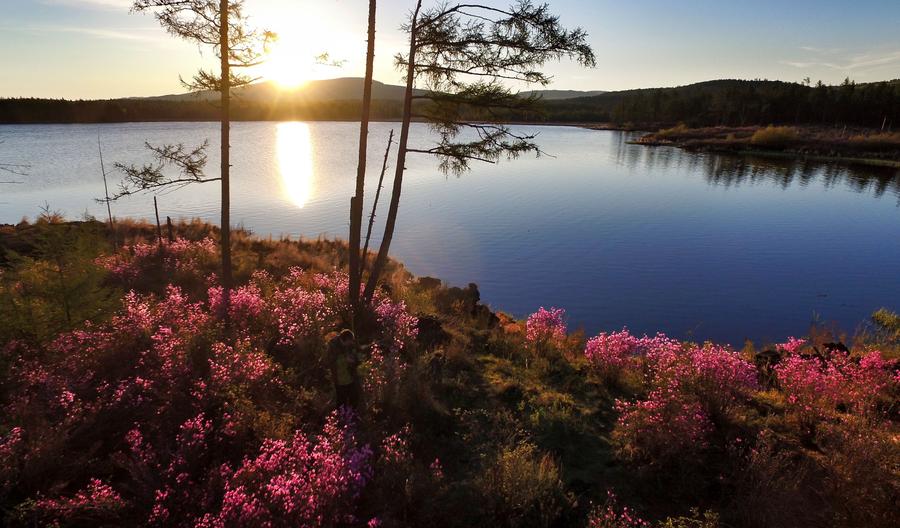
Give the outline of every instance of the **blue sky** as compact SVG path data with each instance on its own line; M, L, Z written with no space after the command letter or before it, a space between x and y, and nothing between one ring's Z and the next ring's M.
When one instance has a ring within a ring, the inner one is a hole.
M597 69L586 70L570 64L552 64L547 69L555 76L552 88L613 90L642 87L671 86L718 78L764 78L798 81L806 77L835 84L848 76L860 82L900 78L900 0L815 1L607 0L548 0L565 25L585 27L598 58ZM91 98L155 95L180 92L179 75L188 77L199 67L213 64L209 51L202 55L193 44L170 38L150 16L129 14L130 0L0 0L0 96ZM346 62L342 68L313 68L310 77L359 76L364 68L366 0L246 0L247 9L257 24L279 32L310 56L323 50ZM380 0L379 5L376 80L398 83L400 75L392 69L391 56L403 48L403 36L398 29L413 0ZM309 60L297 66L310 70ZM486 1L501 6L508 2Z

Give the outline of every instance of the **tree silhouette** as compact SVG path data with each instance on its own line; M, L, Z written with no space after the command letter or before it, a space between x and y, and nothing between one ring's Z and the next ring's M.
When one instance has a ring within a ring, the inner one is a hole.
M351 200L350 215L349 256L349 300L354 319L357 310L361 283L362 267L362 259L365 259L365 253L360 254L364 190L366 170L368 130L371 108L375 37L376 15L377 4L376 0L369 0L369 5L367 29L367 46L366 61L358 153L358 163L355 194ZM371 223L368 231L371 233ZM368 247L368 235L366 245Z
M549 61L570 58L585 66L594 66L594 53L586 42L587 35L583 29L566 30L545 4L535 5L529 0L521 0L505 9L470 3L442 4L423 11L419 0L404 29L409 34L409 51L396 57L396 66L406 69L406 83L401 130L391 198L382 241L366 285L364 298L370 300L386 262L395 227L407 153L419 153L438 156L442 171L461 172L467 170L471 161L496 162L502 157L513 158L529 152L540 153L533 134L518 134L502 123L504 112L534 113L539 99L533 96L522 97L511 90L507 84L548 85L552 78L538 69ZM426 120L439 137L435 146L425 149L415 149L408 146L410 123L414 117ZM459 137L464 130L474 133L475 138L467 140ZM417 81L422 81L424 93L415 92Z
M204 178L202 171L206 161L205 144L193 150L187 150L183 145L156 147L149 146L160 164L127 171L127 181L144 190L164 186L217 180L221 182L221 238L223 302L226 318L232 284L231 244L230 239L230 149L231 89L248 84L254 79L234 72L234 68L244 68L260 64L263 50L275 34L265 31L259 32L249 28L243 10L243 0L135 0L132 8L134 12L152 11L159 22L170 34L212 48L219 61L219 72L199 70L190 81L181 82L192 91L208 90L220 92L221 152L220 178ZM181 175L173 179L166 178L160 169L168 162L179 166Z

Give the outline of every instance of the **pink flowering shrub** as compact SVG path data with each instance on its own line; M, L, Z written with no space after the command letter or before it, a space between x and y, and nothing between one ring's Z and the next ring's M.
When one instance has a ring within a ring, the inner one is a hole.
M366 446L360 446L356 440L352 413L348 411L335 411L328 418L322 432L312 440L301 432L296 432L291 440L265 440L256 456L245 458L239 468L226 478L221 508L218 512L207 514L196 524L198 528L216 528L230 526L325 526L354 522L353 504L365 484L372 476L370 461L373 452Z
M262 351L254 349L248 341L241 341L234 347L221 343L213 343L212 348L212 356L209 360L210 376L210 385L222 387L246 386L263 383L270 388L274 385L278 385L278 380L276 376L277 368L270 357Z
M631 364L639 350L641 340L631 335L624 327L621 332L602 333L588 340L585 347L584 355L592 367L608 380L613 380L618 377L619 373Z
M588 518L587 528L649 528L651 524L642 519L626 506L619 507L616 495L608 490L606 504L602 507L597 507L592 510Z
M308 273L294 267L280 280L260 272L231 291L228 328L220 322L224 304L220 286L191 290L171 285L154 292L154 287L124 295L121 308L103 323L85 325L38 346L12 341L1 348L4 369L0 449L0 498L15 496L13 504L31 500L21 514L63 525L125 519L135 525L204 526L328 525L353 523L357 499L374 474L374 454L357 440L352 417L347 413L332 414L321 433L313 437L297 431L298 422L330 404L331 393L321 353L325 334L345 325L347 278L344 273ZM373 347L366 361L365 391L378 410L398 393L408 363L402 357L417 336L417 321L404 306L378 293L373 303ZM207 243L178 242L159 249L152 245L136 245L118 279L142 278L142 266L150 267L153 258L166 274L194 274L195 284L204 279L202 257L209 254ZM383 466L399 467L411 462L408 429L385 439ZM90 482L88 487L73 493L70 482ZM279 348L286 360L303 359L289 365L271 350Z
M387 343L390 352L398 352L415 339L418 334L418 319L409 314L403 301L394 302L389 299L382 299L374 308L383 342Z
M703 404L708 413L721 414L739 402L745 401L750 395L759 390L756 367L742 358L734 351L728 347L708 343L699 347L689 346L685 352L684 366L680 364L674 368L686 370L675 374L685 390L695 395Z
M113 255L97 257L96 263L107 270L112 277L127 287L146 291L150 291L152 285L171 283L192 287L204 283L209 273L216 269L218 249L215 241L210 238L195 241L179 238L172 242L165 241L161 244L155 243L139 243L129 246L123 246L119 252Z
M714 422L758 391L756 368L730 348L707 343L701 346L682 343L660 334L654 337L636 338L624 331L612 334L602 334L588 342L586 354L592 365L604 372L617 372L625 368L640 369L644 374L647 398L631 402L617 400L616 409L620 414L612 435L619 453L626 459L649 465L663 465L695 459L708 445L709 436L715 429Z
M265 327L269 313L267 303L263 297L259 288L254 282L246 285L235 288L231 291L228 315L233 324L244 333L255 331L260 331ZM219 286L214 286L208 289L208 299L210 310L213 314L221 315L224 310L223 288Z
M404 465L408 463L412 460L412 454L409 447L411 432L411 427L407 423L399 432L385 437L381 444L381 461L386 464L391 465Z
M338 313L333 305L328 302L328 297L325 292L319 289L309 288L306 283L308 278L304 272L298 268L294 268L279 287L274 292L272 302L272 313L275 319L280 343L289 344L305 339L321 338L329 328L333 328L334 321Z
M785 358L775 370L776 388L759 393L756 368L728 346L684 343L661 334L639 337L624 330L594 336L586 342L583 355L592 372L608 380L628 379L614 388L615 405L594 376L580 377L582 363L565 354L535 354L545 362L537 368L493 354L478 356L483 346L521 347L518 322L500 328L466 327L469 317L435 318L453 332L444 350L416 344L418 321L405 304L378 291L355 329L362 347L360 414L334 408L327 336L349 325L348 276L343 272L315 273L291 267L286 274L257 272L231 289L227 326L223 293L211 273L218 265L213 242L180 240L168 245L138 244L111 258L99 259L119 283L133 288L93 322L78 322L35 339L20 337L0 344L0 524L79 526L181 526L199 528L242 526L439 526L448 517L454 525L567 525L584 517L583 500L607 482L607 441L622 460L641 467L613 468L613 477L643 477L637 496L656 494L655 514L668 505L683 511L695 501L730 505L744 453L751 452L758 467L778 453L777 464L758 468L756 493L778 481L778 493L802 486L827 499L822 511L849 526L892 526L896 464L898 364L877 352L808 357L806 341L792 338L778 347ZM542 308L525 322L528 352L559 351L578 336L567 337L564 310ZM589 527L642 527L648 524L613 497L587 519ZM772 432L772 449L760 449L759 430ZM796 417L813 426L797 432ZM651 481L671 487L660 495ZM571 483L585 482L584 493Z
M19 467L23 462L23 429L20 427L13 427L4 436L0 437L0 497L3 497L11 488L17 480L19 473Z
M793 337L788 337L788 341L784 343L776 345L777 349L785 353L790 355L797 354L801 348L802 348L807 344L807 340Z
M384 352L379 344L373 344L370 349L368 357L362 364L363 377L362 381L367 403L372 410L382 410L387 402L398 397L400 387L399 382L407 371L408 365L398 352Z
M893 371L897 363L895 360L885 360L879 351L869 351L857 360L844 353L835 352L827 359L789 355L775 368L776 376L789 404L802 420L809 422L832 416L841 408L845 411L872 418L878 418L878 401L896 391L900 385Z
M618 451L625 459L652 465L664 465L677 461L682 462L684 458L706 447L707 437L713 429L712 424L700 404L680 391L677 382L669 386L655 389L648 396L646 400L632 402L616 401L616 409L620 414L613 433L613 439Z
M33 508L34 515L49 524L78 522L83 523L98 523L104 521L108 522L116 518L117 514L126 507L126 503L114 489L98 479L91 479L87 487L77 492L74 496L54 499L43 498L36 501Z
M429 466L430 473L433 479L438 482L444 480L445 476L443 466L439 458L435 458Z
M538 311L532 314L527 318L526 325L526 339L529 343L540 346L548 344L552 345L560 343L565 339L567 329L564 320L565 314L565 310L558 308L551 308L548 310L541 306Z

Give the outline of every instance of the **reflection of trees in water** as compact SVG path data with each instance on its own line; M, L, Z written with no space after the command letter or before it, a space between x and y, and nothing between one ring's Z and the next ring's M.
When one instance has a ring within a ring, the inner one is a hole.
M795 185L803 187L819 184L827 188L845 187L855 192L870 192L876 197L881 197L887 192L897 197L900 206L900 169L875 166L846 164L808 160L799 158L786 158L689 152L675 147L648 147L626 143L634 138L625 133L619 133L614 141L613 156L616 163L632 169L642 167L651 170L684 170L692 173L701 172L708 183L728 187L746 184L753 185L773 184L785 189Z
M827 188L843 186L855 192L871 192L875 197L880 197L888 191L900 199L900 170L888 167L854 165L789 158L773 158L749 156L714 155L698 155L703 161L704 176L709 183L729 187L746 183L753 184L773 183L785 189L795 184L804 187L818 183Z

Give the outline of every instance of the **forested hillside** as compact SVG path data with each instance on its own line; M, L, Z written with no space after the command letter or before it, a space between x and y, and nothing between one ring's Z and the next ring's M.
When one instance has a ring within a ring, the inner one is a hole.
M608 122L620 124L632 123L636 124L647 123L659 124L683 122L690 126L789 124L849 125L876 128L900 125L900 80L861 84L848 81L838 86L816 85L771 81L717 80L673 88L644 89L614 92L586 98L547 102L547 117L560 121Z
M890 130L900 124L900 80L860 84L849 81L837 86L817 85L772 81L716 80L679 87L629 90L603 93L586 97L571 97L579 92L541 91L528 93L545 97L543 111L471 117L512 121L600 123L639 126L684 123L690 126L736 126L778 124L809 124L831 126L851 126ZM76 101L27 98L0 99L0 123L171 121L215 120L218 113L213 103L201 97L166 96L155 98L135 98L92 101ZM336 79L321 85L313 85L290 96L279 96L271 85L260 86L237 98L232 114L235 120L356 120L360 114L360 100L353 97L355 79ZM388 120L399 118L402 106L395 86L378 84L372 110L372 119Z

